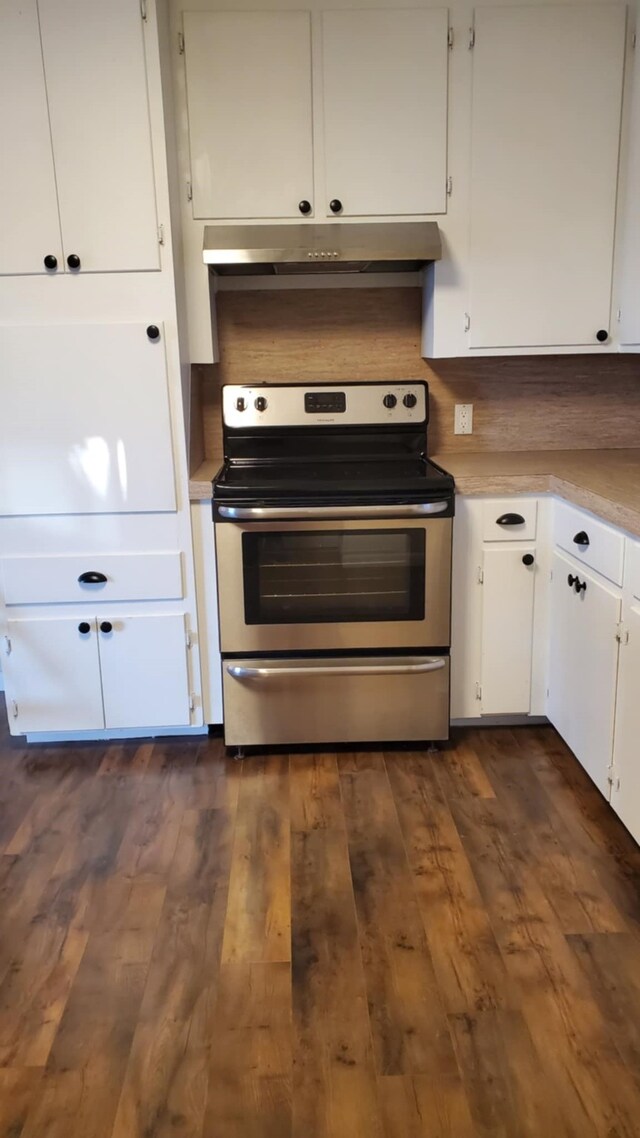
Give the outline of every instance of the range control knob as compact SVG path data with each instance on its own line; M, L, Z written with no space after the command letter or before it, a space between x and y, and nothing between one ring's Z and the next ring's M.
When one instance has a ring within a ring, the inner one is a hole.
M391 393L387 393L383 399L383 403L386 408L391 409L395 407L397 403L397 397Z
M403 399L403 405L407 408L411 408L415 407L417 402L417 398L415 394L411 393L407 393Z
M255 409L260 412L262 412L266 409L267 405L267 399L263 396L258 396L254 402Z
M236 408L239 412L243 412L246 408L246 402L244 397L238 397L235 404Z

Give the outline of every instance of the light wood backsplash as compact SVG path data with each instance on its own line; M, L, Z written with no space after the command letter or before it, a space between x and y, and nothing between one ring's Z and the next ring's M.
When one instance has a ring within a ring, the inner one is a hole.
M202 440L194 445L194 454L203 448L207 458L218 459L220 452L219 388L222 383L368 380L422 378L429 382L431 415L428 444L431 452L639 447L640 443L640 362L637 355L520 356L424 361L420 354L421 292L415 288L220 292L217 298L218 329L221 357L219 365L195 365L194 382L201 395ZM473 435L453 435L454 403L474 403Z

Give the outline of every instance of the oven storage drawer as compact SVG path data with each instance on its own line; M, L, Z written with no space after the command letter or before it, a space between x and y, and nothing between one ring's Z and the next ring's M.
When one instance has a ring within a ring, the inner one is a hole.
M225 741L230 746L352 742L444 740L449 736L449 656L409 656L228 659L223 660L223 681Z

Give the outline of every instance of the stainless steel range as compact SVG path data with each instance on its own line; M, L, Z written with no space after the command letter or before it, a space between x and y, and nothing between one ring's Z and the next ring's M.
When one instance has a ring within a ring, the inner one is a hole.
M215 481L213 507L217 558L226 743L230 746L446 739L449 731L449 676L451 548L454 489L453 478L426 458L429 389L423 381L399 383L227 385L223 389L224 466Z

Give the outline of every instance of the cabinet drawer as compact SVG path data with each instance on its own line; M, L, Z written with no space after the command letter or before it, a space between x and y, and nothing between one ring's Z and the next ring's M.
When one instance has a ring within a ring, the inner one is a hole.
M85 601L92 604L97 602L181 599L184 595L180 552L171 552L146 554L96 554L65 556L21 557L6 558L0 563L4 587L5 603L9 605L59 603ZM87 573L103 576L106 580L83 584L78 578Z
M640 599L640 542L627 539L627 545L625 567L625 585L632 593L634 597Z
M618 585L622 585L624 558L624 538L623 534L580 510L561 502L556 502L554 513L554 542L582 563L589 566L612 582Z
M483 541L531 540L536 537L537 499L504 498L487 500L483 505Z

